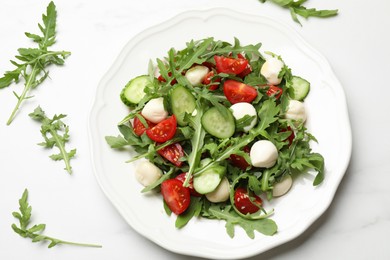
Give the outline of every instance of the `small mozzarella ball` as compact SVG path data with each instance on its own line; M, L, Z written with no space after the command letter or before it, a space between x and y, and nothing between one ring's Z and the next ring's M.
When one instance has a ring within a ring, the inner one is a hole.
M206 197L210 202L217 203L226 201L228 199L230 195L230 185L228 179L225 177L224 177L214 191L213 191L209 193L205 194Z
M169 113L165 110L164 105L164 99L161 97L159 98L151 99L149 102L148 101L142 110L141 114L142 112L143 117L150 121L154 123L158 123L167 118Z
M209 71L209 68L205 66L200 65L196 65L188 70L185 75L185 76L190 83L191 85L196 86L201 84L204 78L205 78Z
M268 83L272 85L277 85L281 83L282 78L278 78L278 76L284 66L283 62L277 58L273 57L272 57L268 59L267 59L265 63L263 65L260 72L267 80Z
M302 102L295 100L290 100L288 105L287 110L285 114L285 118L290 119L296 120L302 122L300 123L304 123L305 122L307 117L304 104Z
M276 147L271 141L265 140L262 140L255 142L251 148L250 152L250 156L251 162L254 167L262 167L269 168L273 166L276 162L278 157L278 152Z
M235 119L236 120L238 120L246 116L247 115L252 116L250 117L255 116L255 117L250 124L250 125L244 127L243 130L246 132L248 132L256 125L257 121L257 114L256 110L252 104L244 102L240 102L233 105L230 108Z
M158 180L162 175L162 171L156 166L152 163L148 161L141 161L137 166L135 170L135 176L138 182L142 184L144 187L148 186Z
M290 175L286 175L280 182L274 184L273 190L272 193L274 197L278 197L283 195L287 193L290 189L292 185L292 178Z

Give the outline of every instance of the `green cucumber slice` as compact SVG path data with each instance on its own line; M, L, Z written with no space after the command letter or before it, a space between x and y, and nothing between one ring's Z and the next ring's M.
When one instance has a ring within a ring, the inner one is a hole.
M195 110L196 106L196 102L194 97L188 89L183 86L179 85L178 85L171 91L170 96L171 106L173 114L176 116L177 121L180 126L184 126L187 124L184 120L184 116L186 112L190 114Z
M310 83L306 80L302 78L297 76L293 76L292 79L291 84L292 82L291 88L289 88L289 94L291 98L295 100L302 101L308 94L310 90Z
M204 128L208 133L218 138L222 139L231 137L235 131L235 123L234 118L230 110L222 106L218 108L213 107L206 111L202 117L201 121ZM223 115L219 109L226 109Z
M220 165L216 165L196 177L195 175L193 179L193 184L194 188L198 193L203 194L209 193L215 190L221 181L226 172L226 168Z
M128 106L132 106L138 104L142 99L145 95L144 89L148 86L147 85L151 83L150 78L150 77L146 75L142 75L130 80L122 90L120 94L120 97L123 103Z

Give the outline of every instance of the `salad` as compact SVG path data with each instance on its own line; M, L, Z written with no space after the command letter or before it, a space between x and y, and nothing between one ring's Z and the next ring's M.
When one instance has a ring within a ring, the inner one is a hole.
M296 177L302 174L316 174L312 185L318 185L324 180L324 158L318 153L311 151L310 142L317 140L305 128L306 114L304 101L310 91L310 82L294 74L280 56L270 52L260 53L261 44L242 45L236 37L233 43L207 38L187 42L185 48L178 50L171 48L165 57L149 63L148 73L131 79L120 93L120 99L129 109L129 114L117 124L121 134L117 136L106 136L107 143L114 149L121 149L129 145L138 154L127 162L137 161L135 177L145 187L141 192L160 192L166 214L176 214L176 228L183 228L193 217L224 220L228 235L233 238L236 225L242 227L250 238L254 238L256 231L270 236L277 232L277 225L270 217L275 211L264 207L264 201L275 199L287 193Z

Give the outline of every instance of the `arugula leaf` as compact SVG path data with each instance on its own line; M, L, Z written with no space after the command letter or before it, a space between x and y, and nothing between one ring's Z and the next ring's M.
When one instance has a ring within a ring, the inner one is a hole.
M6 125L10 125L15 117L23 101L32 97L27 95L30 91L30 90L35 88L43 82L48 76L49 72L45 69L49 64L63 65L66 57L70 55L70 52L66 51L49 51L48 47L52 46L55 42L56 36L56 17L57 15L56 8L53 2L50 2L47 7L46 14L42 15L43 24L37 24L42 34L42 36L26 32L25 35L38 44L38 48L19 48L18 51L19 54L14 57L23 63L19 63L11 60L11 62L16 68L11 71L6 71L0 81L0 88L5 88L12 84L13 82L18 83L20 78L25 79L24 88L21 94L19 95L13 92L17 99L17 103L8 120Z
M27 238L31 238L33 242L39 242L48 241L50 242L48 246L50 248L55 246L59 244L65 244L77 246L94 247L102 248L102 245L80 243L70 242L40 234L45 230L46 226L45 224L39 224L29 227L31 219L31 215L32 209L28 202L28 191L29 190L25 189L22 196L19 200L19 212L13 212L12 214L15 218L19 220L19 226L15 223L11 225L12 229L18 234L22 237Z
M272 220L268 218L258 219L248 219L240 217L230 206L226 206L223 210L219 205L213 205L208 208L208 213L218 219L227 221L225 226L228 234L232 239L234 236L234 229L235 225L238 225L244 229L246 233L251 239L255 239L255 235L254 231L257 231L265 235L271 236L277 232L277 227L276 223Z
M195 217L199 216L200 212L201 212L203 203L202 202L200 197L191 197L190 205L187 210L183 213L177 216L177 218L175 222L175 227L177 228L181 228L185 226L193 217Z
M29 116L33 119L41 122L41 133L44 139L44 142L38 144L47 148L52 148L55 146L59 149L60 153L51 155L50 158L54 160L63 160L65 163L65 170L72 174L72 168L70 164L70 159L74 157L76 153L76 149L72 149L68 153L65 148L65 143L69 141L69 127L63 123L61 119L66 117L66 115L60 114L61 115L56 115L51 119L46 116L44 112L39 105Z
M307 0L300 0L296 1L292 0L268 0L270 1L284 8L288 8L290 11L291 16L294 21L301 25L302 25L299 20L297 16L298 15L304 17L304 18L313 17L325 18L335 16L339 13L337 9L333 10L318 10L315 8L307 8L301 4L307 2ZM265 3L267 0L258 0L262 3Z

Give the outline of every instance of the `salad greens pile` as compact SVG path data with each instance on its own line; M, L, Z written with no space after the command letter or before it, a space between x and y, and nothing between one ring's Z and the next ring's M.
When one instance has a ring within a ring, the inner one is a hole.
M273 188L288 175L294 178L301 174L307 174L309 169L316 174L313 185L318 185L324 180L324 158L318 153L312 152L309 142L317 140L307 130L303 122L286 118L289 102L297 92L294 80L302 78L294 76L288 66L283 65L278 75L281 80L277 87L269 83L260 71L266 60L260 52L261 44L242 45L237 38L233 44L211 38L189 41L184 49L178 50L171 48L165 58L156 60L158 76L154 64L150 61L148 74L134 78L125 86L121 94L121 99L129 108L129 114L117 125L121 134L117 136L106 136L106 141L112 148L119 149L130 147L139 154L127 162L133 162L142 158L147 160L161 171L162 175L144 188L142 192L154 190L161 191L164 199L164 206L168 214L177 214L176 227L181 229L192 217L201 217L226 221L226 229L229 236L234 237L234 227L238 225L243 228L249 237L254 238L254 230L269 236L277 232L277 224L269 218L274 212L263 207L262 199L273 199ZM277 149L277 159L272 167L256 167L251 164L251 156L247 151L259 140L271 141ZM226 138L225 133L232 113L230 108L233 104L241 101L250 103L256 109L256 115L252 116L247 115L233 121L233 133ZM163 121L151 122L144 114L146 105L162 98L167 115ZM223 178L227 178L230 190L226 201L212 202L208 199L209 186L221 185ZM188 75L190 71L203 69L208 67L208 72L201 82L193 83ZM249 125L255 117L258 123L248 131L243 131L244 127ZM309 91L309 83L302 79L305 83L305 94L299 98L302 102ZM272 57L282 61L281 57L269 52ZM241 210L255 206L255 210ZM196 183L199 178L199 186L197 190ZM177 178L182 182L177 185ZM219 122L224 128L218 127ZM232 84L232 89L226 90ZM178 204L174 205L175 198Z

